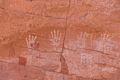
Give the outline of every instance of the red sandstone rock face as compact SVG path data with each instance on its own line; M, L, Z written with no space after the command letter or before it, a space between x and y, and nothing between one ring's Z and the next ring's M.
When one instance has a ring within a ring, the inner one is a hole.
M120 70L120 49L119 51L120 43L119 45L120 37L120 1L118 0L61 0L0 0L0 58L0 80L119 80Z

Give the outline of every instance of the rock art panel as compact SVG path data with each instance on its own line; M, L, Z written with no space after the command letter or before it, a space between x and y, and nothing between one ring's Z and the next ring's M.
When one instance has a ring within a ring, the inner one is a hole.
M119 55L118 53L119 51L118 46L119 48L119 44L117 44L118 40L117 40L119 37L115 35L119 35L119 33L108 32L103 30L103 32L101 29L101 32L96 32L96 29L87 28L87 26L79 26L81 27L75 27L77 28L73 27L69 27L71 28L67 29L67 32L65 42L65 48L74 50L81 49L86 49L100 51L102 53L113 55ZM74 35L75 34L77 35Z
M19 52L17 52L18 51L17 48L15 49L17 50L16 52L16 53L19 57L19 64L24 65L28 65L32 66L41 67L43 69L50 71L55 71L59 72L61 71L61 67L60 56L61 53L53 52L49 52L41 51L38 49L39 45L37 44L39 44L37 40L36 42L37 36L29 35L27 39L26 37L26 43L27 47L25 50L24 48L20 49L19 48Z
M40 42L39 46L39 50L42 51L51 51L49 52L53 51L57 52L61 52L63 47L64 38L65 34L64 36L66 28L66 24L65 20L61 20L52 18L47 18L46 20L45 18L45 23L43 24L41 28L40 28L35 31L30 31L36 34L38 34L39 38L38 39L39 44Z
M75 51L76 50L71 50L71 52L68 48L68 50L66 49L63 54L63 56L64 56L68 66L69 74L73 74L79 76L81 76L85 78L92 78L99 79L108 78L112 78L110 77L114 74L116 74L116 73L119 69L116 64L115 66L114 63L119 63L119 61L112 59L107 56L105 57L107 58L101 58L101 57L105 56L101 54L101 53L93 51L88 50L84 50L80 49ZM103 64L100 63L103 62Z
M120 12L120 0L0 0L0 80L119 80L120 70L120 41Z

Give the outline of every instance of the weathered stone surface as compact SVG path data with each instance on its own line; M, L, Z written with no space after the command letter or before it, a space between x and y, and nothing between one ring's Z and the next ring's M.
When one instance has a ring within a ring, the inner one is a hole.
M36 79L40 80L44 80L45 74L45 72L39 68L32 67L28 66L21 66L17 64L11 64L3 62L0 62L1 66L0 64L0 73L1 71L0 76L0 80L17 80L15 79L20 80L29 80L27 79L34 80Z
M120 36L120 0L0 0L0 80L119 80L120 70Z
M42 14L44 10L44 5L45 1L39 0L33 0L35 1L27 0L16 0L18 1L14 0L10 1L12 0L5 0L6 6L4 8L8 11L14 11L15 13L15 11L19 13L29 14L36 15L42 15Z
M107 58L102 57L106 55L104 55L99 52L96 52L94 51L81 49L76 51L74 50L72 50L66 49L63 54L66 60L68 67L69 73L72 74L79 76L81 76L85 78L95 78L102 79L104 75L105 78L109 78L110 77L114 74L115 74L118 69L119 71L118 65L115 65L115 63L119 63L119 61L112 59L107 56L105 57ZM105 75L106 73L106 77Z
M51 17L61 19L66 19L67 16L70 9L70 1L68 0L46 0L45 7L45 14L43 14L47 17Z
M62 53L50 52L46 52L36 51L32 51L32 53L28 51L29 50L22 48L24 49L20 49L19 52L16 52L17 56L19 56L19 64L22 65L26 65L38 67L44 69L42 70L51 71L61 72L61 68L60 55Z
M51 72L46 72L46 76L45 80L77 80L77 77L73 75L67 75L59 73Z

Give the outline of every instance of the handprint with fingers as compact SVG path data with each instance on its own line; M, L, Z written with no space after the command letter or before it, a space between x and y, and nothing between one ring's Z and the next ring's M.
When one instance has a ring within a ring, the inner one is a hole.
M26 37L26 41L28 49L34 49L38 48L39 44L37 40L37 36L29 35L27 39Z
M112 49L111 43L110 43L112 40L112 35L107 33L103 33L100 35L100 39L98 43L98 50L103 51L105 53L106 53Z
M112 34L110 34L104 33L102 37L103 37L103 43L104 41L103 46L103 51L104 53L108 53L112 50L113 46L112 41L111 43L112 39Z
M102 33L101 36L100 36L102 41L108 41L112 38L111 34L106 33Z
M50 41L51 41L53 46L58 47L60 44L61 37L61 33L59 31L55 30L52 32L51 31Z
M85 48L87 38L89 35L89 34L85 32L81 32L77 37L77 42L76 40L77 44L77 47L81 48Z

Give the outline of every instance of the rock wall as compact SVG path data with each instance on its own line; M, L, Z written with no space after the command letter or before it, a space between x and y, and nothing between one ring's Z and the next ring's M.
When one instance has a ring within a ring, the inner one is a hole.
M120 38L120 0L0 0L0 73L0 80L119 80L120 70L120 42L119 44Z

